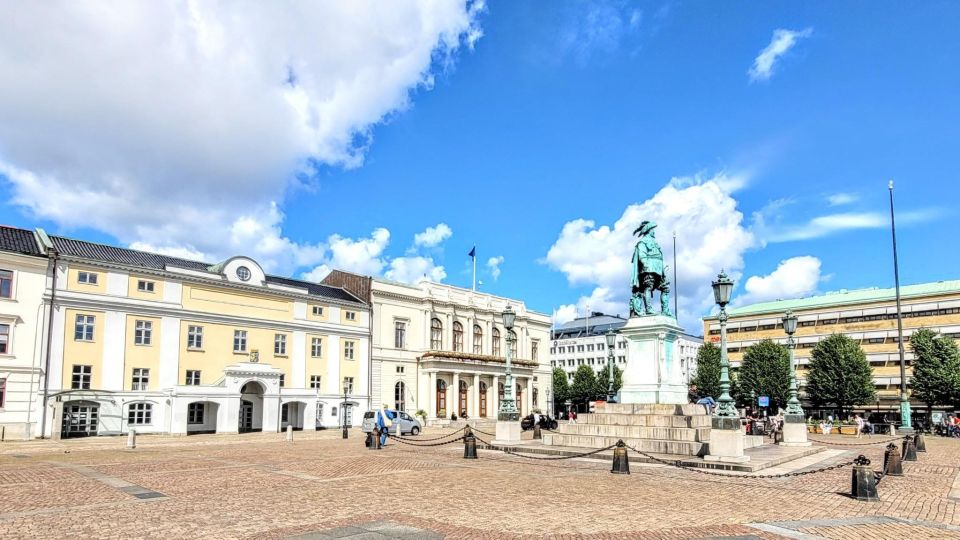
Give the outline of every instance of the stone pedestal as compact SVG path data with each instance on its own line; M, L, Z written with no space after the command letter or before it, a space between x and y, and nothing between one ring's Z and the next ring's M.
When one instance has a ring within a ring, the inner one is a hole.
M803 415L785 415L783 427L783 440L778 444L788 447L806 447L812 444L808 439L808 432L806 423Z
M497 421L496 426L496 437L493 443L500 445L511 445L520 444L521 440L521 427L519 422L511 421Z
M709 454L704 456L704 460L709 461L733 463L743 463L749 461L749 456L744 455L745 442L743 429L741 428L739 418L723 418L713 417L712 422L712 428L710 433Z
M625 326L619 332L627 339L628 359L623 375L623 384L620 402L625 404L638 403L687 404L687 390L680 364L679 349L676 343L682 329L674 318L660 315L631 317Z

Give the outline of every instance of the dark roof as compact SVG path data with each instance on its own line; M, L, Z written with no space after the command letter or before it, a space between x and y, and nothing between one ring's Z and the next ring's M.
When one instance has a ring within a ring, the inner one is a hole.
M563 327L555 329L552 333L552 339L565 339L581 337L594 336L606 334L611 329L615 331L626 325L626 320L613 317L606 317L607 321L597 321L596 325L593 318L591 318L589 326L586 325L585 319L577 319L583 321L580 326L574 327Z
M5 251L37 256L45 256L45 254L41 251L33 232L34 231L4 226L0 226L0 251Z
M203 272L208 272L213 264L129 249L55 236L50 236L51 240L58 252L64 255L98 261L157 270L163 270L168 266ZM267 275L266 279L267 283L303 288L311 295L358 303L364 303L348 292L340 288L277 276Z

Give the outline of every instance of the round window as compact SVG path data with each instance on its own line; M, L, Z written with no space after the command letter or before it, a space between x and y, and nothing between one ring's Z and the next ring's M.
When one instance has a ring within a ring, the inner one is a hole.
M241 266L237 268L236 274L239 279L243 281L248 281L251 277L251 272L246 266Z

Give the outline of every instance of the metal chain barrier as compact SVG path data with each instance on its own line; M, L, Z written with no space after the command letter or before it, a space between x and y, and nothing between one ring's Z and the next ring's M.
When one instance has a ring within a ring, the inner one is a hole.
M867 446L877 444L885 444L894 441L898 441L902 439L899 436L881 440L859 443L835 442L809 437L807 438L811 441L823 444L841 446Z
M441 446L458 442L463 440L464 436L457 437L458 438L443 442L436 443L420 444L413 443L407 440L400 438L393 438L398 442L406 445L420 447L430 447ZM456 435L456 432L452 433Z
M451 433L434 438L430 439L423 439L406 437L406 441L407 440L422 442L431 442L441 440L456 434L465 430L467 428L464 427ZM405 438L401 435L392 435L388 433L388 437L394 438L399 440Z
M679 460L670 461L659 458L638 449L630 445L626 446L633 451L656 462L666 465L707 475L736 478L770 479L795 477L819 473L844 468L853 465L855 460L852 460L812 470L769 475L735 474L711 471L696 467L685 465Z
M474 427L470 429L474 432L483 434L489 436L493 437L497 436L495 434L486 432Z
M543 456L536 456L524 455L508 449L500 449L500 451L506 454L528 459L546 461L551 461L581 458L597 454L601 452L609 450L615 447L615 444L607 447L591 451L568 456L551 456L547 457ZM493 446L491 443L477 437L477 440L489 447Z

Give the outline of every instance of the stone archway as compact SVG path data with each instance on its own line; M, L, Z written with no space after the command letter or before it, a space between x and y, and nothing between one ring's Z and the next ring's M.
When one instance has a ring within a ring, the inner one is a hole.
M282 404L281 411L281 430L285 430L289 424L294 430L303 430L307 403L300 401L291 401Z
M253 432L258 432L263 430L263 420L264 404L263 395L265 391L265 386L260 382L252 379L241 386L240 404L238 422L238 430L240 433Z

